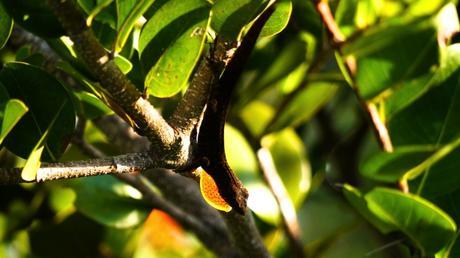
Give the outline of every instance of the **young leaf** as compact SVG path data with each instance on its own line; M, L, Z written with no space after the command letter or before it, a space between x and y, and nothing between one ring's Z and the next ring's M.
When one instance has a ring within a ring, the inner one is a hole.
M22 170L21 175L22 179L26 181L31 181L35 180L37 172L40 167L41 163L40 161L44 148L44 146L39 146L38 148L34 148L27 159L27 160Z
M145 86L155 97L169 97L174 95L180 91L186 84L200 55L204 42L210 15L210 6L208 2L204 0L172 0L166 2L158 1L153 5L156 11L144 27L141 33L139 41L139 49L141 56L141 61L145 68L148 72L145 79Z
M0 0L0 49L2 49L6 43L9 37L13 27L13 21L11 17L8 14L3 6L2 2Z
M134 26L137 21L147 10L152 4L156 0L139 0L129 13L122 23L119 26L117 36L114 45L114 53L119 53L122 49L126 42Z
M205 170L200 167L197 169L200 176L200 190L204 199L209 205L218 210L227 212L231 211L232 207L226 202L219 192L217 185L214 180Z
M11 99L7 102L3 115L3 119L1 124L0 139L0 145L1 145L3 141L8 134L24 115L28 110L28 107L21 101L17 99Z

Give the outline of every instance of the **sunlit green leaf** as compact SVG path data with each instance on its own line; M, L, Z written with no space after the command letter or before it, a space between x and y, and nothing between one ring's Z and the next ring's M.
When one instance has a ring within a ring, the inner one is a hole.
M260 33L260 37L266 37L275 35L281 32L287 25L289 21L292 11L292 0L281 0L276 4L275 9L271 16L267 21Z
M156 10L153 16L149 20L142 30L139 41L139 50L141 54L141 60L145 68L148 72L145 79L145 86L151 94L157 97L169 97L174 95L180 91L186 84L200 55L204 42L210 15L210 4L204 0L172 0L170 1L156 1L152 7Z
M5 109L3 113L3 118L1 122L0 141L0 145L1 145L3 141L8 134L19 121L28 110L27 106L21 101L17 99L11 99L5 104ZM1 84L0 87L2 87Z
M229 40L236 40L240 32L246 24L248 24L258 13L267 1L268 0L219 0L213 5L212 9L213 17L211 23L211 27L221 36Z

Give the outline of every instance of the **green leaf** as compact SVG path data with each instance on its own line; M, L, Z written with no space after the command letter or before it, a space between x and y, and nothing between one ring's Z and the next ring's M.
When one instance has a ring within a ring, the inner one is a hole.
M36 179L36 175L38 170L39 169L41 164L40 160L44 149L44 146L40 146L36 149L34 148L27 159L27 160L22 170L21 175L22 179L26 181L32 181Z
M359 169L363 175L373 179L385 182L396 182L403 176L405 172L418 165L431 156L435 151L434 146L406 146L397 148L392 152L386 152L382 151L373 155L362 163Z
M145 79L145 86L155 97L169 97L174 95L180 91L186 84L201 53L203 46L210 15L210 5L204 0L172 0L170 1L157 1L153 6L156 11L144 27L141 33L139 41L139 49L141 56L141 61L148 73Z
M75 93L80 101L82 108L82 110L84 117L90 120L106 115L111 114L114 112L102 102L102 101L92 94L87 92L77 92L79 93Z
M242 119L246 126L253 136L261 136L265 129L268 123L273 117L275 112L271 106L261 101L253 101L244 107L240 114L241 119Z
M268 131L276 131L289 126L295 127L309 120L319 110L335 95L338 89L338 86L333 84L327 83L319 82L317 83L313 83L307 86L305 90L296 95L287 105L284 111L276 117L275 122L268 127Z
M87 26L91 26L92 22L93 19L105 9L105 8L111 4L114 0L103 0L96 4L96 5L90 12L87 17L86 22Z
M147 10L152 4L156 0L139 0L132 8L121 24L119 23L118 31L116 39L114 45L114 52L119 53L122 49L126 42L134 26L137 21ZM117 0L117 7L120 7L119 0ZM122 21L119 17L118 22ZM120 9L117 10L120 11Z
M130 72L133 66L129 60L124 57L120 55L116 55L114 59L115 62L122 72L124 74L126 74Z
M53 77L37 67L18 62L6 63L0 74L0 81L5 87L10 97L19 99L25 103L30 110L18 123L5 139L4 146L17 155L24 158L28 157L30 153L43 134L47 131L50 124L58 113L56 122L50 129L45 145L44 159L47 161L57 161L66 148L71 138L74 131L76 118L74 108L70 96L62 85Z
M120 29L123 23L131 12L134 7L138 1L136 0L116 0L116 4L117 18L117 29Z
M292 0L280 0L276 5L274 11L270 17L267 21L259 35L261 37L268 37L273 36L281 32L287 25L290 19L292 11Z
M424 75L434 66L438 64L438 49L436 37L436 29L432 26L425 27L422 29L418 29L416 24L386 28L363 36L357 41L346 47L344 51L349 54L353 54L357 59L357 64L356 83L363 98L368 99L374 98L388 88L397 87L406 80L411 80Z
M17 99L11 99L6 103L5 108L1 125L0 138L0 145L1 145L3 141L8 134L14 127L24 115L28 110L28 107L21 101Z
M360 191L352 186L347 184L345 184L342 189L343 194L348 201L364 218L381 232L386 234L397 229L392 225L385 222L381 220L370 211L367 203L364 197Z
M400 191L384 188L376 188L365 195L366 200L370 211L383 222L391 225L403 232L420 248L428 255L433 255L440 251L448 246L455 236L456 232L456 224L447 214L433 204L422 198L411 194L404 194Z
M96 221L107 226L119 228L126 228L135 226L143 222L151 210L141 199L142 195L138 190L110 176L100 176L81 179L74 183L73 188L75 189L77 196L75 203L77 210Z
M262 9L263 5L269 1L265 0L217 0L212 9L213 17L211 23L211 27L216 31L218 35L229 41L235 41L243 28L247 24L253 19L255 18L258 13Z
M276 169L285 187L294 206L298 207L303 201L310 188L311 180L311 169L305 151L305 147L302 141L292 128L288 128L282 131L264 136L261 141L261 145L266 148L271 152Z
M0 2L0 49L2 49L8 40L9 37L13 27L13 21L4 8L2 2Z
M61 24L52 12L45 1L39 0L1 0L5 9L8 13L14 20L18 24L22 27L40 36L45 37L58 37L66 34Z

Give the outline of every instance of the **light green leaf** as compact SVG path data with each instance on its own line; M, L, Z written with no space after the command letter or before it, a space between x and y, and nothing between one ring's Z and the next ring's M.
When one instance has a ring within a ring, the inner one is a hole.
M157 97L169 97L174 95L180 91L186 84L202 51L210 15L210 6L208 2L204 0L172 0L170 1L158 1L152 6L156 11L144 27L141 33L139 41L139 49L141 56L141 61L143 65L148 72L145 79L145 86L151 94Z
M126 42L134 26L137 21L147 10L151 6L155 0L139 0L126 17L122 23L119 27L116 39L114 45L114 53L119 53L122 49Z
M22 179L26 181L34 181L36 178L37 172L40 167L41 163L40 161L44 148L44 146L39 146L38 148L34 148L27 159L27 160L22 170L21 175Z
M270 17L267 21L259 35L261 37L268 37L273 36L281 32L287 25L290 19L292 11L292 0L281 0L277 2L274 11Z
M120 55L116 55L114 59L115 62L122 72L124 74L126 74L130 72L133 66L131 62L127 59L124 57Z
M0 145L1 145L3 141L8 134L19 121L28 110L28 107L21 101L17 99L10 99L6 104L1 125L0 138ZM1 85L0 83L0 87L2 87Z
M4 8L2 3L0 0L0 49L2 49L6 43L11 33L13 26L13 21Z
M102 0L104 1L100 1L91 11L88 15L86 22L87 26L91 26L93 19L105 8L111 4L114 0Z

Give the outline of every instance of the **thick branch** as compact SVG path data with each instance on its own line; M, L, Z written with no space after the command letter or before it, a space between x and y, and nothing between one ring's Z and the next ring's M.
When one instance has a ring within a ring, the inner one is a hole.
M149 153L145 152L143 153L135 153L105 158L95 159L80 161L75 161L59 163L49 163L38 169L36 177L36 182L42 182L55 180L109 174L118 174L125 173L140 172L144 170L155 166L155 162L150 157ZM14 184L27 182L21 178L21 168L2 169L0 171L0 184Z
M384 150L389 152L393 151L393 146L387 129L384 122L381 119L376 109L375 105L369 104L360 98L356 81L354 81L354 86L353 88L360 101L362 106L370 119L373 126L373 129L381 146ZM340 52L341 51L340 47L345 40L345 38L338 27L335 21L331 11L327 0L320 0L316 2L316 8L327 30L328 34L333 42L333 46ZM345 65L351 77L354 78L356 74L356 60L352 57L345 57Z
M52 8L74 43L75 50L85 62L88 67L98 79L103 88L107 91L114 100L134 121L138 130L143 134L147 136L159 153L164 150L168 150L175 141L175 133L173 129L152 106L146 99L142 98L141 94L120 70L107 52L95 37L93 32L90 28L86 26L85 20L81 12L73 1L69 0L48 0L49 4Z

